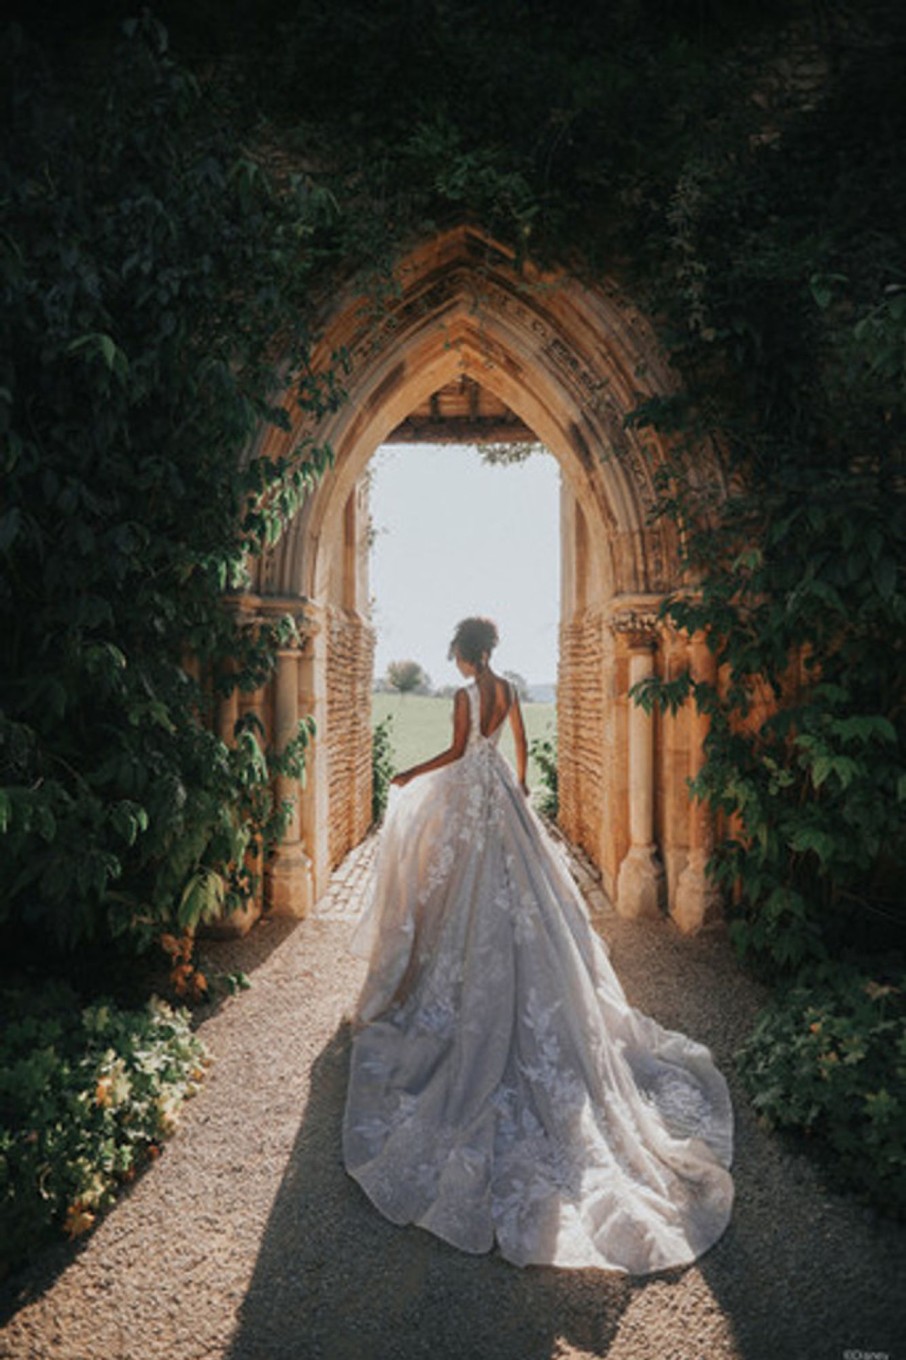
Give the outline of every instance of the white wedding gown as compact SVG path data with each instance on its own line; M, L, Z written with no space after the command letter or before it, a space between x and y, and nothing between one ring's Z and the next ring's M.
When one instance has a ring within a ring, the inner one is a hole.
M370 958L369 973L358 1004L343 1132L344 1164L380 1211L394 1223L419 1225L466 1252L483 1253L497 1243L503 1256L513 1263L602 1268L642 1275L695 1260L721 1236L731 1216L733 1113L727 1085L706 1047L631 1008L563 860L520 790L495 740L480 733L477 686L469 685L470 735L462 758L395 791L382 834L368 909L351 942L353 952Z

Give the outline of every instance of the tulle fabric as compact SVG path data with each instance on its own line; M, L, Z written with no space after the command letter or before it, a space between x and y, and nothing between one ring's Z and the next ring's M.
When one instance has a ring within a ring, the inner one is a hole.
M358 1005L343 1130L344 1163L379 1210L395 1224L416 1223L466 1252L483 1253L495 1246L516 1265L593 1266L640 1275L691 1262L720 1238L731 1216L733 1113L727 1085L705 1046L631 1008L561 855L526 801L495 742L479 731L477 689L470 686L470 741L462 759L393 792L372 881L371 900L350 947L371 962Z

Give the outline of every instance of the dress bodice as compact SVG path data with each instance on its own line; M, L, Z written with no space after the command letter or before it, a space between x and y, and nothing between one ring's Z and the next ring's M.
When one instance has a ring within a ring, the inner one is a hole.
M506 716L489 736L485 736L481 731L481 698L477 682L473 681L466 687L470 708L470 726L467 746L471 748L483 744L487 744L497 747L502 729L506 722Z

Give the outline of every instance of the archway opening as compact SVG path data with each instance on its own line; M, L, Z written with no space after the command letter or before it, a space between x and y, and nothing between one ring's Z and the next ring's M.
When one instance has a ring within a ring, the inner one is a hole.
M315 717L319 729L308 787L302 793L297 846L285 849L287 899L292 900L303 859L309 864L309 899L325 891L332 861L364 834L370 819L370 693L375 637L368 621L364 541L369 529L364 475L375 450L402 429L424 431L443 414L445 392L468 404L460 420L480 424L485 399L493 417L529 431L551 451L561 468L562 577L558 688L561 827L597 862L605 889L628 915L661 911L666 900L675 916L693 929L710 911L706 881L707 829L690 807L687 782L700 761L701 737L687 713L653 719L633 708L628 688L654 671L668 675L688 658L688 644L658 628L655 611L664 593L680 582L671 527L651 519L655 470L667 457L661 438L625 420L641 399L671 391L672 381L648 322L613 282L583 283L570 275L517 268L510 254L472 227L436 236L400 263L398 294L380 316L354 291L329 303L319 353L326 366L341 349L348 357L347 400L317 426L270 433L263 447L277 454L307 433L332 445L336 463L258 575L259 596L297 603L304 617L305 647L283 689Z
M555 459L538 444L457 444L455 425L436 431L434 443L390 441L378 450L369 468L370 548L369 585L370 618L375 634L373 717L376 724L389 718L389 739L400 769L441 751L450 737L450 697L462 681L447 653L453 628L460 618L479 613L495 618L501 633L493 665L517 685L530 742L537 737L554 743L560 608L560 469ZM529 783L544 792L539 765L530 759ZM504 753L513 756L509 727L502 736Z

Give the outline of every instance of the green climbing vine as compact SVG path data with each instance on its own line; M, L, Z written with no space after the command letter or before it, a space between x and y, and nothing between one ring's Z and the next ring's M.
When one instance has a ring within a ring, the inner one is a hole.
M286 389L308 408L336 402L340 394L309 371L306 313L313 265L302 247L316 239L324 202L303 176L270 174L171 53L159 23L130 22L98 80L65 84L43 53L14 30L2 47L12 113L2 167L6 225L0 257L6 328L1 399L3 493L0 502L0 836L0 922L68 948L98 937L128 940L142 948L171 925L184 927L245 899L285 812L270 803L271 760L248 729L228 748L211 731L212 706L232 687L256 689L272 670L274 647L294 631L291 618L253 631L239 628L228 594L245 586L247 557L274 541L329 463L329 450L304 443L275 461L255 455L251 441L262 424L286 425L279 403ZM301 769L311 728L306 722L282 759Z
M329 450L303 446L276 463L254 457L253 432L284 417L277 401L288 386L311 411L342 401L342 363L317 380L306 363L315 303L352 276L377 312L394 298L400 249L454 221L476 221L521 260L616 276L652 317L678 380L674 397L639 407L633 418L670 433L674 457L660 479L657 511L679 525L691 586L663 606L676 629L704 632L719 667L716 687L683 675L644 688L637 700L669 707L689 696L713 718L697 794L721 813L725 829L711 866L731 902L733 937L749 964L785 981L851 966L875 988L903 988L904 726L906 279L903 73L906 15L893 1L806 3L514 0L411 1L231 0L213 24L202 0L162 0L157 15L113 32L107 6L89 4L46 25L40 3L24 7L2 50L11 102L1 175L7 226L0 248L7 336L1 386L0 604L0 894L6 927L40 926L68 944L104 932L141 938L171 922L189 883L227 882L280 810L261 805L267 769L245 733L232 751L211 734L207 720L219 688L257 686L269 673L282 624L252 636L239 630L223 593L242 588L246 558L274 540L329 462ZM770 1059L760 1075L787 1090L792 1069ZM713 449L720 477L703 485L699 451ZM190 652L210 679L199 685L182 665Z

